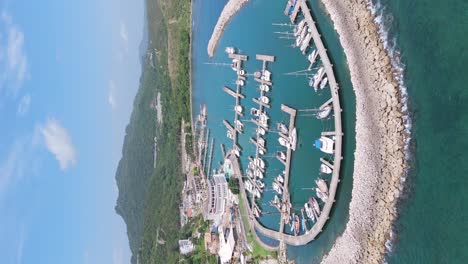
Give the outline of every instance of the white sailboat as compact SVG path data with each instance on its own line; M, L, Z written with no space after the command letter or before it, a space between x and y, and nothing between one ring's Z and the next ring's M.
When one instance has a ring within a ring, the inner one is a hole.
M316 114L317 119L322 119L326 118L330 115L332 108L332 106L328 105L326 106Z
M261 91L268 92L270 91L270 87L269 86L265 84L261 84L259 88L260 88Z
M318 178L320 179L316 179L315 182L322 193L327 194L328 194L328 188L327 184L324 179Z
M327 200L328 199L328 195L327 194L322 192L319 188L315 188L316 192L318 198L321 199L325 204Z
M262 103L267 104L271 101L270 100L267 96L261 96L259 99Z
M320 167L320 173L329 174L333 173L332 172L332 169L326 165L325 164L321 164Z
M320 85L320 89L324 89L328 82L328 77L326 77L321 81Z
M239 113L237 114L242 114L243 113L243 109L241 105L236 105L234 108L235 112Z

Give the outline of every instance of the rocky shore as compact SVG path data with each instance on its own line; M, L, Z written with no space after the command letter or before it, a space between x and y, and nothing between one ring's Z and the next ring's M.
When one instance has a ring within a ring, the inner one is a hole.
M333 22L345 52L351 75L351 79L356 96L356 144L352 196L349 213L349 219L344 232L337 240L328 255L324 257L322 263L382 263L385 251L385 242L389 239L393 222L396 216L395 206L400 193L400 178L404 173L405 166L404 151L404 143L405 137L400 90L397 82L394 77L394 71L389 57L378 35L378 28L371 13L368 0L322 0Z
M230 21L237 13L249 0L229 0L226 4L217 22L210 39L207 48L207 50L209 57L213 57L216 49L218 45L220 39L224 31L226 26L228 25Z

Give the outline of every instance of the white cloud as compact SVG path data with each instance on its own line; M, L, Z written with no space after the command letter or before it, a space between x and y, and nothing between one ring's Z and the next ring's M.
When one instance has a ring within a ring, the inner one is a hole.
M0 203L2 198L8 190L10 185L14 182L19 180L23 177L27 164L27 156L28 151L26 141L20 140L16 140L13 144L12 148L10 149L5 159L0 165Z
M1 17L0 30L0 90L2 90L7 86L10 90L10 91L14 96L21 87L24 81L29 77L28 66L28 60L24 49L25 43L25 37L23 32L13 21L12 16L5 11L3 11Z
M29 109L31 102L31 96L28 94L27 94L23 96L19 103L17 113L22 116L26 114L29 110Z
M47 120L46 124L40 127L40 131L42 135L45 142L46 147L55 157L59 163L61 170L66 170L70 166L76 164L77 159L77 155L75 149L73 145L70 137L66 129L62 127L58 121L53 118Z
M124 48L127 53L128 50L128 33L126 24L122 21L121 20L120 27L120 36L123 41Z
M109 81L108 94L108 102L112 109L114 110L117 106L117 102L115 96L116 89L115 84L112 80Z

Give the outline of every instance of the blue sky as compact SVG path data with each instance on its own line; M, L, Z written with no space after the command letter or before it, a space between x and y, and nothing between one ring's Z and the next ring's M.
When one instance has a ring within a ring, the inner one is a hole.
M35 1L25 0L0 0L0 121L2 125L0 141L0 263L129 263L130 255L125 226L121 218L115 214L114 208L117 195L114 174L121 152L125 127L128 122L140 75L139 46L142 39L144 1L118 0L86 0L74 1L52 0Z

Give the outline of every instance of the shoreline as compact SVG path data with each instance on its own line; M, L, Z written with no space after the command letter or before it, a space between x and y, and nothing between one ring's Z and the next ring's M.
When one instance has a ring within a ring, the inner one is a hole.
M325 7L339 35L340 42L344 50L350 71L351 80L356 96L356 143L352 195L349 211L349 219L344 232L336 241L329 253L323 258L322 263L382 263L386 249L385 244L391 237L393 223L396 217L396 205L402 186L400 178L405 174L406 163L405 154L405 143L409 135L405 132L404 115L404 107L399 83L395 76L397 72L379 35L379 28L371 11L371 4L369 0L354 1L350 0L344 0L339 2L331 0L321 0Z
M207 51L210 58L212 58L221 38L226 27L230 21L237 13L249 0L229 0L224 7L219 17L207 46Z

